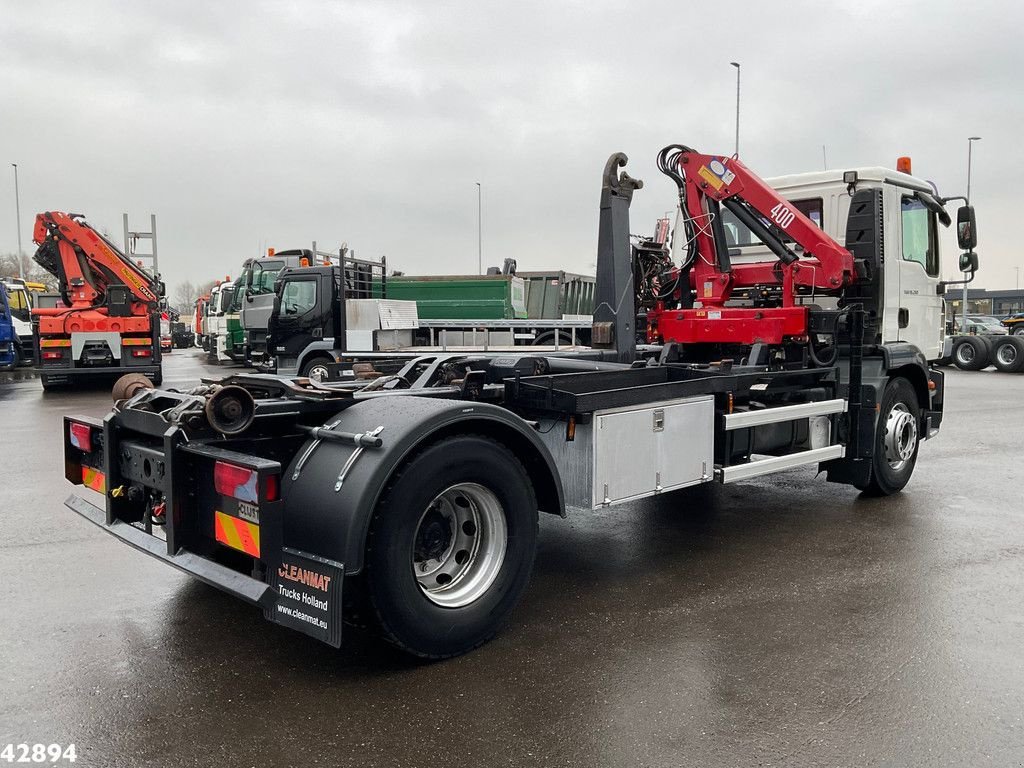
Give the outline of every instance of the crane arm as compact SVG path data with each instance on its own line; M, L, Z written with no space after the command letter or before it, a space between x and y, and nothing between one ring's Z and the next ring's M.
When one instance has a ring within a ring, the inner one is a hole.
M156 307L163 293L163 286L159 279L132 261L115 246L92 227L80 215L55 212L39 213L36 218L33 239L38 246L34 260L58 278L60 291L72 308L86 308L98 306L104 302L107 288L112 285L124 285L131 291L134 303L140 304L138 315Z
M677 182L693 245L692 282L697 290L697 299L705 306L721 305L730 298L734 289L783 283L783 306L793 306L796 287L806 287L827 290L840 290L856 280L854 258L849 252L735 157L702 154L687 147L677 145L663 150L660 160L661 169ZM759 237L778 258L780 262L759 262L731 265L720 216L722 207L726 208ZM798 254L788 241L803 249L803 255Z

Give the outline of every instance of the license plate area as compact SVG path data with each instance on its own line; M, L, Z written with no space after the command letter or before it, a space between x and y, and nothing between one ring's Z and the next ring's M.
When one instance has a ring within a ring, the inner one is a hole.
M168 479L167 466L164 452L162 448L151 447L135 441L122 441L119 447L118 456L118 462L120 475L124 480L140 484L150 488L166 492Z

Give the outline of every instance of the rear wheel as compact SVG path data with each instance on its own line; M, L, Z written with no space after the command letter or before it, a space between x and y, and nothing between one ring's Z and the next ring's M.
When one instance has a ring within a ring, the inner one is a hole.
M954 343L953 356L954 362L960 370L974 371L981 370L989 365L989 346L982 338L975 336L962 336Z
M414 457L390 483L371 523L366 556L367 592L384 637L401 649L424 658L444 658L464 653L490 640L517 603L528 582L536 548L538 515L533 487L523 465L504 445L483 436L463 435L445 439Z
M1017 336L1004 336L993 342L992 361L996 368L1002 372L1019 372L1024 369L1024 338Z
M915 467L920 443L919 436L920 408L914 386L906 378L893 378L887 384L881 400L873 454L871 478L867 486L862 490L869 495L882 496L890 495L901 491L909 481Z
M1013 329L1011 333L1016 336L1024 336L1024 323L1018 323Z

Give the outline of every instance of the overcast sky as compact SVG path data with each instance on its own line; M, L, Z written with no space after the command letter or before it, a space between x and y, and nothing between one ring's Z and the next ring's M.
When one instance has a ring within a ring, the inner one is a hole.
M980 135L974 154L971 195L978 210L982 288L1013 287L1024 258L1014 224L1021 216L1024 5L1005 2L639 2L240 2L0 2L0 252L16 251L12 161L20 166L22 243L29 252L33 217L40 210L80 211L121 240L123 211L140 230L157 214L162 272L170 288L182 280L235 276L242 261L266 246L336 248L344 240L362 256L388 255L389 265L409 273L464 273L477 271L477 181L483 184L483 245L485 266L515 256L521 268L592 271L596 242L600 173L609 154L620 149L630 156L629 172L647 181L632 207L632 231L650 232L657 217L674 205L674 187L653 165L658 149L678 141L708 152L731 152L735 117L735 61L742 62L741 159L762 176L821 169L823 143L830 166L893 165L898 155L912 155L915 174L935 181L944 195L966 192L967 136ZM956 254L947 247L945 274L952 277Z

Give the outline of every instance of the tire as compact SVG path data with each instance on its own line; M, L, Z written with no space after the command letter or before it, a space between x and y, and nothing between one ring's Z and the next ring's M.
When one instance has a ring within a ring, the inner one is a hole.
M1011 334L1015 336L1024 336L1024 323L1017 323L1013 328Z
M15 344L15 367L20 367L30 365L33 361L32 355L26 354L23 348L20 344Z
M959 369L967 371L977 371L989 366L989 346L982 338L975 336L964 336L958 338L954 345L952 354L954 362Z
M993 342L992 361L998 371L1010 373L1015 373L1024 370L1024 338L1017 336L1004 336Z
M906 378L896 377L887 383L881 400L873 453L871 477L867 486L862 489L869 496L888 496L901 491L908 483L915 467L920 444L919 434L920 408L914 386Z
M371 521L366 553L366 594L385 640L410 654L427 659L446 658L466 653L492 638L519 600L528 583L534 559L538 533L538 509L533 487L524 466L506 446L481 435L458 435L441 440L415 456L390 481Z
M326 365L334 361L329 358L318 355L308 360L304 363L300 372L300 376L309 378L317 382L327 381L328 371Z

